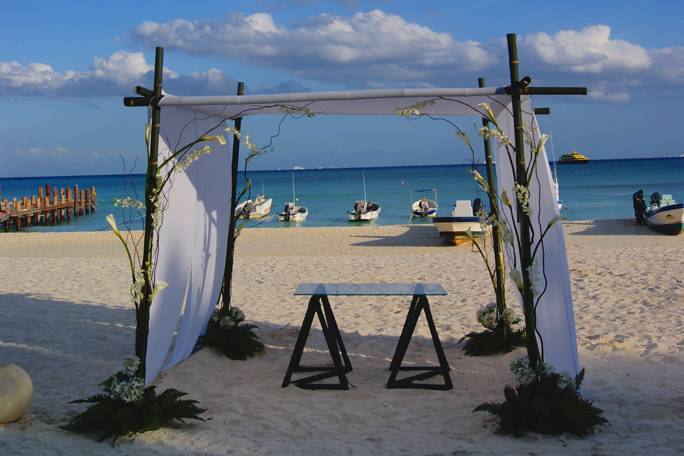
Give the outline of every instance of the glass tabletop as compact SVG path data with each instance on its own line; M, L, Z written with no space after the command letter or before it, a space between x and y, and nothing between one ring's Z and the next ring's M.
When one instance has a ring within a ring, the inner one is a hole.
M305 295L309 296L313 295L344 296L412 296L416 295L427 296L443 296L448 294L441 285L437 283L300 283L297 288L294 295Z

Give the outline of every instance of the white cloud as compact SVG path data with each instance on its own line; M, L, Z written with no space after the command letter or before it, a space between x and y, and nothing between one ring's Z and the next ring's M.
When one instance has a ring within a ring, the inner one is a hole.
M504 40L495 40L485 43L456 39L452 34L440 32L379 10L358 12L346 18L322 14L290 27L279 24L267 12L249 15L231 14L221 21L178 19L163 23L145 22L134 30L134 38L148 46L159 45L193 55L226 57L273 69L287 70L301 79L363 87L471 85L477 76L484 76L493 81L504 81L506 47ZM650 80L668 84L684 84L684 47L649 49L614 36L609 25L598 24L574 30L562 30L552 34L535 33L522 36L520 40L521 68L524 73L532 75L537 83L576 85L588 85L592 99L613 102L627 101L634 86L645 86Z
M627 71L634 72L651 68L651 59L647 51L642 47L623 40L611 38L611 28L606 25L594 25L577 30L562 30L552 35L545 33L539 33L527 35L523 38L522 43L527 52L537 58L542 63L558 67L564 70L576 73L584 73L599 74L610 71Z
M431 79L434 72L446 73L480 71L495 63L494 55L477 41L458 41L451 34L434 31L427 27L408 22L401 17L378 10L358 12L347 18L325 15L316 16L291 28L276 24L270 14L258 13L250 15L232 14L222 21L176 19L165 23L145 22L135 29L134 36L145 45L162 45L169 49L181 50L194 55L213 55L242 60L265 67L286 69L303 78L329 82L349 83L352 79L365 84L380 80L404 82Z
M24 157L49 159L53 159L64 158L72 155L72 151L66 147L62 145L58 145L50 149L46 149L39 147L30 147L27 149L20 149L15 151L15 154L19 157Z
M129 53L122 50L115 52L108 58L95 57L92 67L92 75L97 78L110 79L120 84L128 84L132 81L138 80L147 73L153 70L153 66L147 63L142 52Z
M673 84L684 84L684 46L674 46L665 48L654 50L650 54L654 63L654 70L666 81Z
M83 71L68 70L63 72L56 71L52 66L44 63L31 63L23 65L17 62L0 62L0 95L18 95L71 96L86 97L91 96L132 95L131 90L134 85L139 84L149 87L152 77L153 67L145 58L143 52L127 52L119 49L108 57L95 57L89 70ZM213 68L203 72L194 72L190 74L182 74L164 67L165 89L170 92L179 94L232 93L236 84L235 80L219 69Z
M230 14L223 20L186 20L181 18L162 23L144 22L135 29L134 38L150 47L160 45L189 54L239 60L266 68L290 72L297 79L333 83L348 87L415 87L473 85L477 77L484 76L492 83L505 83L507 76L505 40L495 39L484 43L458 39L451 33L439 32L379 9L343 17L322 14L290 26L280 24L268 13ZM583 28L552 33L533 33L520 37L521 72L532 76L536 85L584 85L589 87L591 99L619 102L630 100L636 86L641 90L675 90L684 83L684 47L671 46L659 49L648 49L615 36L608 25L594 25ZM95 57L86 71L57 71L47 63L0 62L0 94L71 96L128 95L134 84L150 85L152 66L143 53L120 50L107 57ZM169 92L202 94L209 93L232 93L236 81L217 68L183 74L165 67L165 87ZM298 81L263 84L253 91L264 92L307 89Z
M57 87L64 84L67 79L77 77L76 74L58 74L50 65L42 63L30 63L27 65L23 65L15 61L10 62L0 62L0 90L16 88L21 89L50 88Z

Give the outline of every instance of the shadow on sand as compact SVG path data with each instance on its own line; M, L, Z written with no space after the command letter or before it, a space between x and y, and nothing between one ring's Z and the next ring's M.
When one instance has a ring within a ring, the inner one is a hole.
M351 237L360 241L352 243L353 246L364 247L443 247L452 245L444 238L440 237L436 229L431 225L413 225L401 226L407 230L398 235L392 236L374 235L355 235Z
M606 220L582 221L574 221L564 222L564 225L571 230L570 235L589 236L623 236L627 235L652 236L665 236L653 230L645 225L637 225L633 219L608 219Z

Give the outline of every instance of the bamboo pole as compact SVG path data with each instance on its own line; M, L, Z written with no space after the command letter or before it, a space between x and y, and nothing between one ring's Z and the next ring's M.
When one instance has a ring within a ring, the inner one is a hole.
M163 48L157 46L155 53L154 88L150 104L152 109L145 191L146 214L145 218L142 263L141 267L143 278L142 297L136 312L136 331L135 352L140 361L138 376L145 378L146 366L147 341L149 330L149 318L152 294L152 260L154 228L153 223L153 215L156 211L156 174L157 176L160 120L161 109L158 104L162 97L163 53Z
M530 220L528 215L524 212L521 203L516 199L517 213L520 241L520 266L523 283L522 297L527 335L527 349L530 366L536 367L541 359L536 333L536 315L534 305L534 297L530 275L531 257ZM516 34L507 34L507 40L509 60L510 86L514 126L514 141L516 150L515 165L516 163L515 178L516 183L527 188L528 182L526 171L524 128L522 115L521 96L522 92L519 77L519 73Z
M232 275L234 262L235 240L235 232L237 220L235 213L237 202L237 183L240 142L239 138L233 136L231 166L231 190L229 220L227 249L222 291L222 308L230 308L231 303L232 283ZM240 81L237 85L237 96L244 95L244 82ZM234 120L234 126L235 130L240 131L242 118L238 118Z
M505 312L506 306L504 261L502 252L503 244L499 222L499 217L497 216L492 227L492 238L495 264L497 313L500 317ZM497 192L496 189L490 138L483 137L488 185L488 195L490 207L490 211L494 211L498 214ZM497 324L496 332L501 341L505 341L508 337L506 324ZM485 87L485 78L478 78L478 86L481 88ZM482 123L483 127L488 127L489 123L489 119L482 117Z

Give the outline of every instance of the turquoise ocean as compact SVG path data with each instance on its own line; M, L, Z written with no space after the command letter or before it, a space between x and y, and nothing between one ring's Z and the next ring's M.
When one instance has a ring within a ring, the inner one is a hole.
M476 186L469 173L469 165L440 165L436 166L420 166L295 170L296 197L309 211L308 219L300 226L348 226L346 211L351 209L354 201L363 198L362 170L365 174L368 200L380 202L382 213L376 223L380 225L408 223L410 203L422 195L432 198L433 191L420 191L410 195L412 190L436 189L440 215L448 215L455 200L480 198L486 202L486 195ZM633 217L631 196L637 189L643 189L647 195L656 191L662 194L672 194L676 201L684 201L684 158L657 158L659 159L594 160L585 165L557 165L561 201L565 204L561 214L569 220L628 218ZM93 185L97 190L97 212L76 218L68 225L30 227L26 231L91 231L108 230L104 217L111 212L120 219L120 212L113 204L113 198L144 193L144 175L100 175L20 178L0 178L0 199L35 195L38 186L47 184L58 187L78 185L83 188ZM276 221L275 214L281 210L284 203L292 199L292 170L250 171L247 176L255 182L251 193L261 192L262 184L268 197L273 198L271 217L257 221L248 221L247 226L266 227L291 226ZM241 172L238 185L244 186L245 176ZM138 228L142 226L139 219L133 227Z

